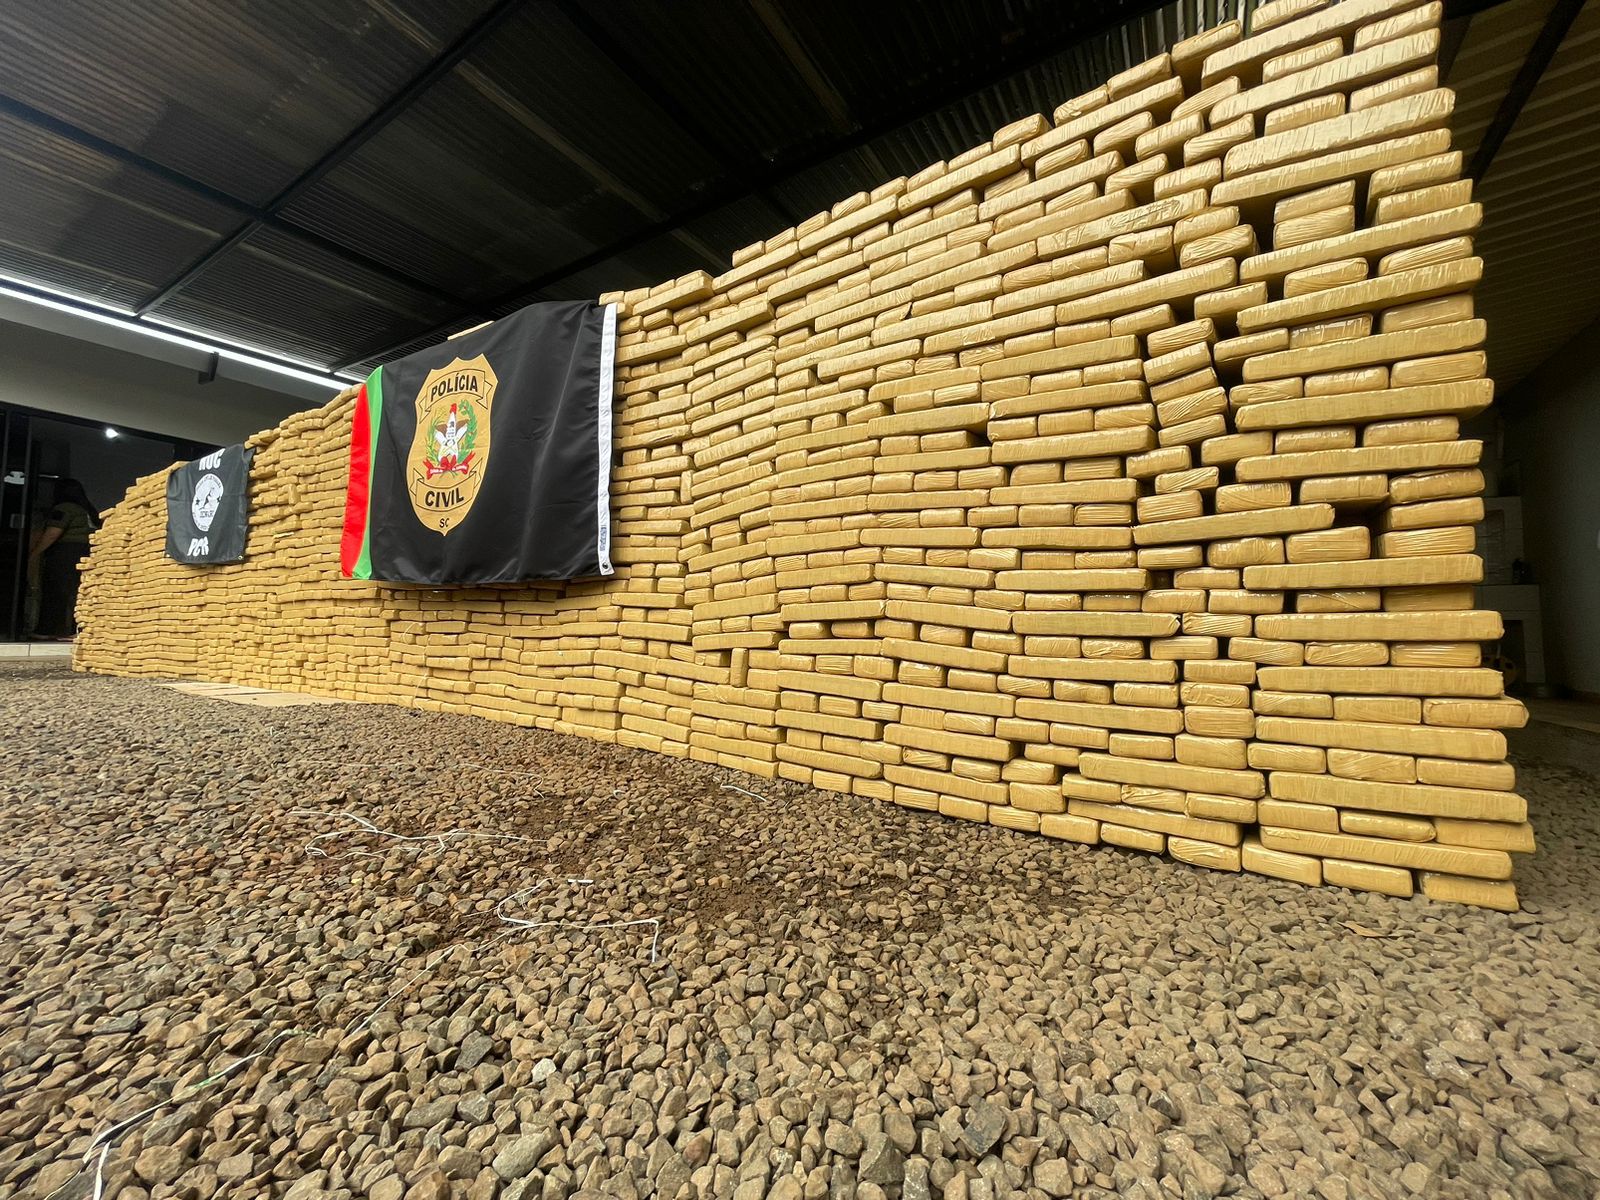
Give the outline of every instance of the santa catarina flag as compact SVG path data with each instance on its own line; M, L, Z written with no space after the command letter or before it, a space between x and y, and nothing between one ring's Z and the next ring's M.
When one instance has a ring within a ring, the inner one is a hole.
M610 575L610 486L616 307L583 301L536 303L471 333L375 369L358 391L353 421L341 564L345 578L432 584L493 583Z
M181 563L204 565L235 562L244 559L248 528L249 502L248 490L249 473L254 451L237 444L174 468L167 477L167 556Z

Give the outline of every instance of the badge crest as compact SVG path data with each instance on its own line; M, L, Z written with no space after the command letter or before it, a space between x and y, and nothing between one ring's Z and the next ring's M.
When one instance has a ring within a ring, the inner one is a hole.
M407 484L415 515L424 526L445 536L467 516L480 490L490 449L491 407L498 377L483 354L469 360L456 359L446 366L429 373L416 395L416 428L407 461Z

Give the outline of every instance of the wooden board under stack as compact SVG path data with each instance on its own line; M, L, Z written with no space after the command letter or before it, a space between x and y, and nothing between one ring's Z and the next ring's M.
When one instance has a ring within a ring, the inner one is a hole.
M1234 22L1209 31L951 160L857 196L733 257L732 268L621 295L613 580L453 590L387 588L337 578L350 403L345 397L257 436L250 557L240 565L196 571L163 559L163 478L143 479L98 534L83 586L77 663L90 671L214 680L462 712L626 744L1044 836L1151 851L1209 868L1515 909L1511 854L1534 849L1501 730L1525 720L1479 652L1501 621L1474 606L1481 443L1460 437L1460 421L1490 404L1472 239L1482 216L1448 132L1454 95L1437 80L1441 5L1398 0L1282 1L1256 9L1248 38Z

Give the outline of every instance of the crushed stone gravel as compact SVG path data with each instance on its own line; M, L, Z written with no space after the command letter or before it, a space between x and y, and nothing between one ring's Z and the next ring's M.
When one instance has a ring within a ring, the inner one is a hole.
M462 717L371 706L253 709L124 680L0 666L0 719L9 733L0 800L0 1197L91 1197L103 1144L105 1196L536 1200L732 1197L736 1200L992 1200L1053 1197L1563 1200L1600 1194L1600 806L1594 777L1530 760L1518 764L1542 847L1518 872L1526 910L1515 915L1207 871L1130 852L1057 843L596 743ZM406 836L460 830L442 840L401 841L299 810L356 815ZM150 1108L155 1110L108 1141L98 1134Z

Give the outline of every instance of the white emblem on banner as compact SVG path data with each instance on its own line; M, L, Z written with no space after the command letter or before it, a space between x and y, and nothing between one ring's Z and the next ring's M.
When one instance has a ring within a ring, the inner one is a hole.
M196 484L191 510L196 527L203 532L209 531L217 513L220 502L226 491L221 480L216 474L205 474Z

